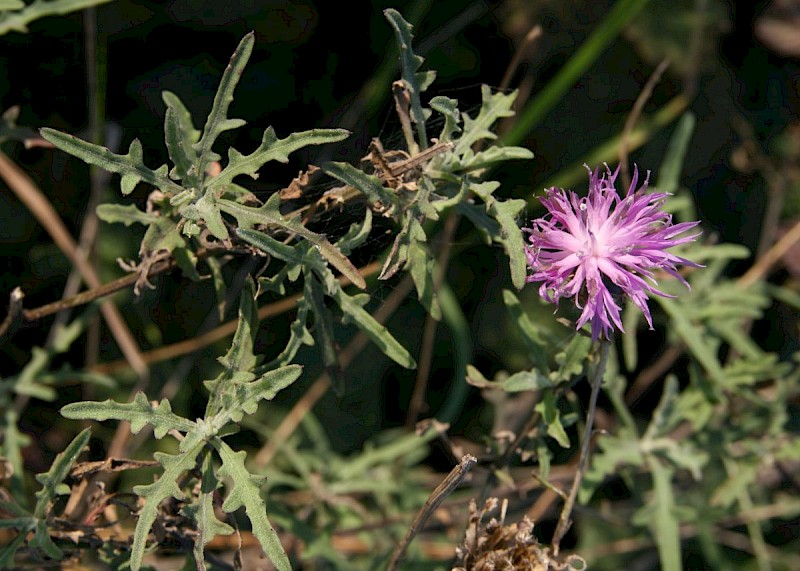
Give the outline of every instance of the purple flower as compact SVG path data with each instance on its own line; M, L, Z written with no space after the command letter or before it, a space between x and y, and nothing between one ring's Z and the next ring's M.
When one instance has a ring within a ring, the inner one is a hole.
M652 330L652 321L647 302L649 294L672 297L656 288L655 271L662 270L675 277L688 287L688 283L677 272L676 264L701 267L695 263L667 252L668 248L694 240L700 233L675 238L700 222L672 223L672 216L661 210L668 193L646 193L649 175L637 192L638 168L634 173L632 182L625 197L621 199L614 186L619 170L612 173L606 164L606 173L599 177L599 169L589 172L589 190L587 198L580 198L574 192L556 188L546 190L547 196L540 199L549 214L532 222L532 227L523 229L529 236L530 245L526 246L527 261L532 272L527 278L527 282L542 282L538 291L546 301L557 304L561 298L573 298L582 313L576 325L578 329L590 321L592 338L610 338L615 328L623 331L618 304L614 294L619 293L630 298L643 314Z

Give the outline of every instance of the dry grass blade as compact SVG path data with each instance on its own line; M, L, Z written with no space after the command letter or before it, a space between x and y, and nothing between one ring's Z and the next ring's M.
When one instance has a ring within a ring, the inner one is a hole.
M78 246L52 205L33 181L12 161L0 151L0 175L17 197L31 212L50 235L57 246L77 269L89 287L96 288L101 287L101 282L95 270L80 253ZM112 334L126 359L141 379L147 379L149 374L147 365L142 358L138 344L112 300L106 300L100 308Z

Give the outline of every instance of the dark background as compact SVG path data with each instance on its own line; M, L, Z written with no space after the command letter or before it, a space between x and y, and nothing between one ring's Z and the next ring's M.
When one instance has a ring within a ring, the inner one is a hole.
M279 136L314 127L346 127L354 136L334 148L314 148L299 153L289 165L270 164L252 188L263 195L286 184L305 163L321 158L354 161L364 155L371 136L396 141L398 129L387 93L396 72L365 97L363 89L386 59L396 58L392 31L381 10L395 7L414 23L418 53L426 57L426 68L438 70L438 79L426 95L445 95L459 99L463 110L480 105L480 84L498 85L520 39L537 22L544 31L515 74L511 86L524 85L527 99L534 96L558 71L610 9L607 2L499 2L233 2L177 0L169 2L114 2L97 8L97 40L107 67L105 106L107 143L123 153L134 136L142 141L148 166L164 164L162 89L173 91L186 103L200 129L224 67L243 34L254 30L257 42L229 113L249 123L226 140L241 150L255 148L265 127L273 125ZM693 193L706 236L756 247L767 193L763 176L756 169L735 169L732 157L743 140L735 122L749 125L756 147L780 164L781 137L796 118L799 82L797 56L762 44L753 31L768 13L768 3L709 1L703 47L693 61L687 60L687 40L695 2L652 2L521 144L535 151L536 159L502 169L503 196L530 197L548 179L619 131L644 83L663 56L674 60L644 110L650 114L687 87L687 76L697 86L690 105L698 123L681 181ZM0 107L21 107L19 125L53 127L86 137L88 122L84 13L33 21L28 34L10 33L0 39ZM59 299L70 265L11 192L0 184L0 295L19 285L26 293L27 308ZM511 358L499 321L485 316L500 305L498 291L509 284L495 249L465 248L450 269L450 279L472 324L477 358L498 367ZM207 289L184 284L178 274L159 278L159 289L124 309L144 348L192 337L210 303ZM3 147L43 189L75 236L79 231L89 191L88 168L62 153L8 142ZM413 376L388 366L384 373L354 369L356 387L343 407L364 430L360 437L343 428L340 445L352 446L376 427L401 423ZM99 263L106 281L121 274L113 259L136 257L140 229L103 225L98 246ZM30 347L44 343L47 321L19 332L13 342L0 347L0 375L13 374L29 359ZM757 330L763 343L786 354L795 348L793 316L778 308ZM670 125L631 157L644 169L657 170L673 129ZM423 316L416 306L407 308L390 328L414 352ZM280 348L288 323L273 320L263 342ZM431 386L429 400L433 411L447 397L448 381ZM434 364L447 377L450 346L443 340ZM104 361L119 356L108 339L100 354ZM790 192L784 217L789 220L798 209ZM115 179L104 201L121 201ZM129 199L142 204L149 190L141 186ZM486 288L471 286L487 275L494 276ZM750 262L744 261L730 273L740 273ZM80 367L80 354L66 359ZM373 396L383 393L382 407ZM341 227L350 221L329 221Z

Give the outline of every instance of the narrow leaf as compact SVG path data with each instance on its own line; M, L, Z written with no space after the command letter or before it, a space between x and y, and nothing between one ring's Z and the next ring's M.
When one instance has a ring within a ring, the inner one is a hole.
M651 524L653 537L657 545L661 563L661 568L665 571L682 571L681 552L681 545L679 523L674 512L675 504L672 486L672 478L673 470L663 465L657 458L650 456L648 462L653 478L653 503L656 510Z
M413 219L411 226L410 241L407 251L407 264L418 294L418 298L420 302L433 319L441 321L441 310L434 286L433 279L435 262L425 243L427 238L420 223Z
M87 428L80 432L71 442L64 451L57 455L48 472L37 475L36 480L43 485L42 489L35 494L37 499L33 516L38 519L43 519L47 514L49 506L58 494L57 490L67 476L78 457L88 443L92 431Z
M344 275L350 279L352 283L361 289L366 289L366 283L356 267L332 244L323 236L307 229L301 223L284 219L278 209L280 199L276 192L262 207L253 208L225 199L220 199L218 203L221 209L236 218L241 228L248 229L256 225L276 226L303 238L315 246L327 261ZM240 229L237 233L241 238L259 248L260 233L242 233Z
M143 162L143 155L141 143L136 138L131 142L128 154L124 155L115 154L104 147L87 142L71 135L47 128L42 128L40 132L43 138L50 142L60 149L90 164L98 166L104 170L122 175L121 189L124 195L129 194L140 181L146 182L164 191L180 192L184 189L169 179L166 173L166 165L155 171L146 167Z
M254 33L250 32L241 40L224 72L214 99L211 111L208 116L201 139L192 146L197 154L197 168L198 176L204 177L209 163L220 157L211 151L212 146L222 132L242 126L245 122L241 120L227 119L228 109L233 99L233 93L252 52L254 44Z
M373 318L362 306L367 300L359 296L350 296L340 289L333 295L333 297L347 318L359 327L386 355L405 368L414 368L417 364L408 352L391 334L387 329Z
M234 528L218 519L214 512L213 493L204 493L199 496L197 503L185 507L183 511L188 517L195 521L199 535L196 540L196 545L200 548L200 552L195 554L200 556L202 560L202 548L218 535L229 535L234 532Z
M316 346L322 361L332 380L337 388L337 392L341 393L338 383L341 379L341 369L338 359L338 349L335 339L332 317L324 302L325 288L315 277L306 275L304 286L304 297L313 309L314 315L314 323L313 334Z
M553 391L546 391L543 396L542 400L535 406L535 410L541 414L542 420L546 427L547 434L556 440L560 446L568 449L570 445L570 441L562 423L560 412Z
M31 443L31 438L26 434L20 431L18 424L19 418L17 412L12 408L7 410L0 421L0 431L3 435L2 443L0 443L0 454L10 465L12 472L8 477L6 485L12 496L16 501L23 502L27 500L26 483L22 450ZM14 507L14 503L0 501L0 508L8 513L20 515L29 515L25 512L16 512L12 507L9 511L8 504Z
M498 93L492 94L488 85L481 85L482 105L477 116L473 118L466 114L462 114L463 122L463 135L456 142L454 153L458 155L464 155L476 141L483 139L493 140L498 137L490 130L492 126L499 118L513 116L512 106L517 95L516 90L508 94Z
M136 486L132 490L145 501L139 513L131 549L130 564L132 571L138 571L141 566L149 532L158 514L158 508L162 501L171 497L181 499L183 495L177 482L183 473L194 468L196 464L196 459L206 442L200 441L188 450L176 455L171 455L159 452L154 452L154 457L164 467L164 471L157 481L152 484Z
M430 101L431 108L443 115L445 119L445 123L439 136L439 142L447 142L452 140L454 134L461 132L459 124L461 120L460 113L458 109L458 100L443 96L435 96Z
M231 478L232 485L221 509L230 514L243 506L252 525L252 531L259 541L265 553L279 571L291 571L291 564L281 544L277 533L269 522L265 503L260 494L260 486L261 479L249 473L245 466L244 462L247 455L244 451L235 452L222 440L215 438L212 443L222 459L222 465L219 475Z
M61 409L61 413L64 417L74 419L88 419L103 421L110 419L125 420L131 422L131 431L136 435L146 424L153 425L155 437L160 439L170 430L174 429L185 433L192 430L196 427L195 423L171 413L171 405L167 399L163 399L157 407L153 407L144 394L139 392L131 403L119 403L109 399L101 402L96 401L71 403L66 405Z
M531 160L534 156L533 152L528 149L521 147L510 146L508 147L492 146L486 150L470 156L462 161L460 170L469 171L473 171L485 169L510 160Z
M96 211L99 218L104 221L110 223L122 223L128 226L135 224L149 225L157 222L159 217L155 214L146 213L138 209L135 205L102 204L98 206Z
M201 184L195 165L199 159L193 145L199 140L200 132L194 128L191 116L188 110L176 95L168 91L164 91L161 96L167 107L165 118L165 142L171 160L174 166L169 175L175 179L182 180L187 188L198 188Z
M524 239L517 223L517 215L525 206L525 201L521 199L514 199L503 201L492 199L487 205L487 211L500 225L501 230L499 235L493 238L502 244L509 258L512 282L517 289L521 289L525 284L527 268Z
M19 529L19 533L7 544L0 551L0 569L13 568L14 560L16 553L26 540L27 538L27 530Z
M385 206L392 206L394 207L399 205L399 199L396 193L383 185L383 181L378 177L374 175L370 175L349 164L340 162L328 162L321 167L325 173L358 190L363 193L372 204L380 203Z
M283 139L278 139L272 127L268 127L263 134L262 141L258 148L249 155L243 155L233 148L229 148L228 164L220 173L208 182L209 189L230 183L238 175L248 175L256 179L258 169L266 163L274 160L284 163L288 162L288 155L297 150L310 145L317 145L341 141L349 136L349 132L342 129L316 129L294 133Z
M422 73L417 72L425 59L413 53L412 46L413 37L411 33L413 27L405 21L399 12L391 8L383 11L385 16L396 33L397 41L400 48L400 54L402 77L410 98L411 118L416 125L417 135L417 142L421 149L428 148L428 143L425 126L425 115L421 104L420 95L432 82L435 76L432 72Z
M50 536L47 520L41 519L37 519L34 528L34 536L29 543L29 547L35 550L40 550L48 557L55 560L60 560L63 556L61 549L56 545Z
M502 293L505 306L508 314L514 324L518 329L532 361L540 370L546 370L548 367L548 358L545 348L546 344L543 336L544 332L540 329L532 322L514 293L509 290L504 289Z
M206 569L200 566L205 564L204 547L218 535L230 535L235 531L233 527L219 520L216 516L214 505L215 494L222 484L217 478L213 458L213 449L204 447L198 466L201 474L201 484L198 496L192 504L183 508L182 512L196 523L198 533L194 540L194 548L193 552L199 569Z
M225 356L219 359L220 363L228 369L240 371L248 371L253 369L257 362L253 350L259 322L257 309L255 301L255 284L248 275L240 299L237 328L231 346Z
M291 362L301 347L304 345L310 346L314 345L314 339L309 330L307 325L310 306L309 302L305 296L298 300L297 313L296 318L290 327L290 336L289 340L281 353L267 365L270 368L282 366Z
M0 17L0 36L12 31L23 33L28 33L27 23L46 16L64 14L100 5L112 0L63 0L35 1L25 6L23 1L17 2L13 0L4 0L8 6L23 6L19 11L3 13Z
M361 222L354 222L342 237L338 239L335 245L343 254L348 255L356 248L364 244L369 236L372 229L372 211L366 208L364 218Z
M214 420L215 424L223 426L230 421L239 423L245 414L254 414L261 400L271 400L282 390L298 379L302 372L302 367L298 365L288 365L275 370L266 372L256 379L241 383L229 390L233 397L223 400L223 408Z
M549 378L536 369L528 371L521 371L514 374L507 378L503 384L503 390L509 393L527 391L535 391L552 387L553 383Z

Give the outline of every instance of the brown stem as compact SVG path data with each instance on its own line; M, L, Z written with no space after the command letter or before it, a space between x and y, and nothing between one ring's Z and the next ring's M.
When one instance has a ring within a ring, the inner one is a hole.
M476 457L466 454L460 461L434 490L416 516L409 528L404 538L397 546L387 567L387 571L394 571L403 559L406 549L416 535L422 528L429 517L439 506L457 487L463 480L477 461Z
M510 84L512 78L519 66L528 49L542 34L542 30L541 26L537 24L530 29L524 37L522 41L516 49L507 67L499 86L500 91L506 90Z
M138 277L137 273L132 273L100 286L80 293L36 308L22 311L25 321L36 321L45 317L64 310L86 304L126 288L134 284ZM159 273L171 269L175 263L166 262L152 269L151 274Z
M742 288L748 287L764 277L765 275L780 258L793 246L800 240L800 222L798 222L760 257L752 267L742 276L738 280L737 285Z
M82 277L91 288L100 287L101 283L98 275L79 250L77 245L54 208L30 177L2 152L0 152L0 175L9 187L31 212L50 235L57 246L79 271ZM141 378L147 378L149 374L147 366L142 359L138 344L114 303L108 299L100 308L112 334L124 355Z
M619 158L621 169L621 173L623 184L623 188L629 188L631 180L628 162L629 145L628 141L635 125L642 113L645 104L651 98L654 88L669 65L669 59L664 59L648 79L636 100L626 120L620 140L619 149Z
M625 396L625 401L630 407L644 394L655 381L663 377L670 369L675 362L684 352L685 346L681 343L667 348L652 365L641 371L628 390Z
M561 541L571 525L571 520L570 516L585 472L588 458L597 401L606 367L611 342L603 339L600 343L600 358L591 381L592 390L589 404L577 471L568 497L562 509L552 541L553 555L558 556Z
M200 335L142 353L143 360L149 365L178 357L199 350L234 334L238 324L238 320L231 320ZM302 294L294 294L285 297L275 302L261 307L258 311L258 317L260 321L289 311L295 307ZM127 367L127 363L123 359L99 364L91 368L91 371L106 374L112 374ZM358 270L365 277L375 274L380 268L380 262L374 262ZM343 287L350 284L350 280L344 276L340 276L339 280Z
M409 404L405 425L406 429L413 430L425 401L425 395L428 383L434 351L434 343L438 322L428 313L425 322L415 384ZM448 215L441 237L441 249L437 261L437 269L433 286L435 296L443 282L452 248L452 239L458 224L459 216L453 211Z
M261 468L269 463L285 441L294 433L304 417L327 391L331 385L330 377L325 372L314 383L300 400L293 407L254 458L254 465ZM373 316L380 324L384 323L410 293L413 287L413 282L410 276L406 275L381 306ZM368 344L369 340L365 334L359 332L340 353L339 360L342 369L346 368L353 360Z

